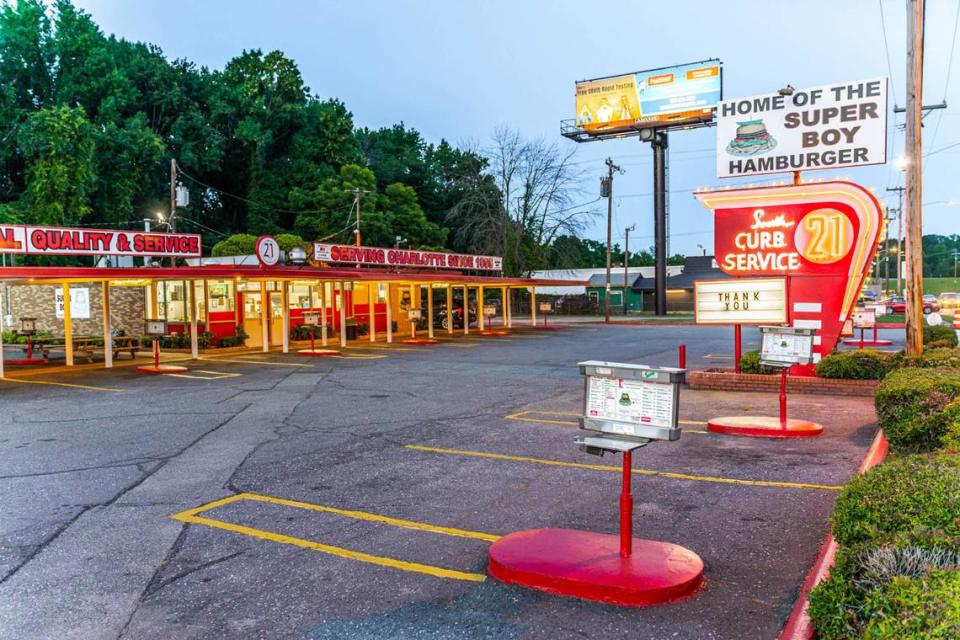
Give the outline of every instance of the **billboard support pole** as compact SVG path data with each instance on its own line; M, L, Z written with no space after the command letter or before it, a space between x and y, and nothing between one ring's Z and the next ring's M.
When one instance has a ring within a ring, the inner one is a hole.
M666 132L657 130L654 134L651 144L653 150L654 210L655 260L655 315L660 316L667 316L666 278L667 244L666 213L666 150L668 146L668 137Z

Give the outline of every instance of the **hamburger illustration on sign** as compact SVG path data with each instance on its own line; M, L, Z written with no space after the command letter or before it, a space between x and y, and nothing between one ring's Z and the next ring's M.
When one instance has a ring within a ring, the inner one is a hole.
M774 149L778 142L769 134L763 119L737 122L736 136L726 147L727 152L734 155L749 156L757 155Z

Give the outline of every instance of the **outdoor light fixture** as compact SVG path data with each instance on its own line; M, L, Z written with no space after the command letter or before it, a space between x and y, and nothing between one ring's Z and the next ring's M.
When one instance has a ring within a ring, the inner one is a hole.
M655 130L651 128L641 129L639 133L639 137L641 141L648 142L653 142L655 135Z
M789 84L784 87L778 90L779 95L784 96L792 96L795 92L795 88Z
M287 252L287 262L298 265L302 265L306 263L307 257L306 251L301 247L297 246Z
M905 171L907 167L910 163L908 157L901 155L896 159L894 164L897 169L901 171Z

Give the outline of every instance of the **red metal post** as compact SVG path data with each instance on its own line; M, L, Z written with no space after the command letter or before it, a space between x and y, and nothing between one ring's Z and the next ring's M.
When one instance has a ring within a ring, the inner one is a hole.
M681 344L678 348L678 368L682 369L686 369L686 349L685 344Z
M33 356L32 355L32 336L27 335L27 358L28 360L32 360Z
M315 351L315 342L314 329L315 325L310 325L310 336L311 348L310 346L311 351Z
M631 492L632 454L631 450L623 452L622 491L620 498L620 556L625 558L631 556L632 552L632 526L633 498Z
M878 331L877 326L878 325L874 324L873 329L873 340L875 344L878 339Z
M160 354L159 343L159 338L155 337L153 342L154 350L154 358L155 368L159 368L159 358Z
M862 326L860 329L860 349L862 350L864 347L864 334L865 330Z
M779 395L780 405L780 421L782 429L786 429L787 423L787 401L786 390L787 374L788 368L784 367L781 371L780 396Z
M739 324L734 325L734 339L735 343L734 346L735 350L734 355L734 364L736 373L741 373L742 334L740 323Z

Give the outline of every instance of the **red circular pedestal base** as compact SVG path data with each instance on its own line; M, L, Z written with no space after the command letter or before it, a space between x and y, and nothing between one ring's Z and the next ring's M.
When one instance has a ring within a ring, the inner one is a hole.
M298 350L297 354L303 356L324 357L336 356L341 355L339 351L327 349L304 349L302 350Z
M4 360L4 364L11 365L20 365L43 364L47 364L49 359L43 358L22 358L20 359Z
M157 366L151 365L137 367L137 372L143 374L158 375L183 373L189 371L186 367L162 364Z
M772 438L809 438L821 435L823 430L822 425L810 421L799 419L788 419L785 428L778 417L733 416L710 419L707 424L707 430L714 433L755 437Z
M501 337L508 336L511 334L505 330L484 330L478 332L478 335L489 337Z
M435 339L425 338L412 338L410 339L401 340L403 344L420 346L427 345L437 344L439 341Z
M514 533L501 538L490 547L488 570L491 575L502 582L521 585L554 594L626 606L645 606L677 601L693 594L702 585L704 564L699 556L686 548L669 543L633 538L633 554L625 559L619 555L619 536L567 529L534 529Z
M861 340L852 338L843 339L843 345L862 347L892 346L892 340L880 339L875 340L869 339Z

